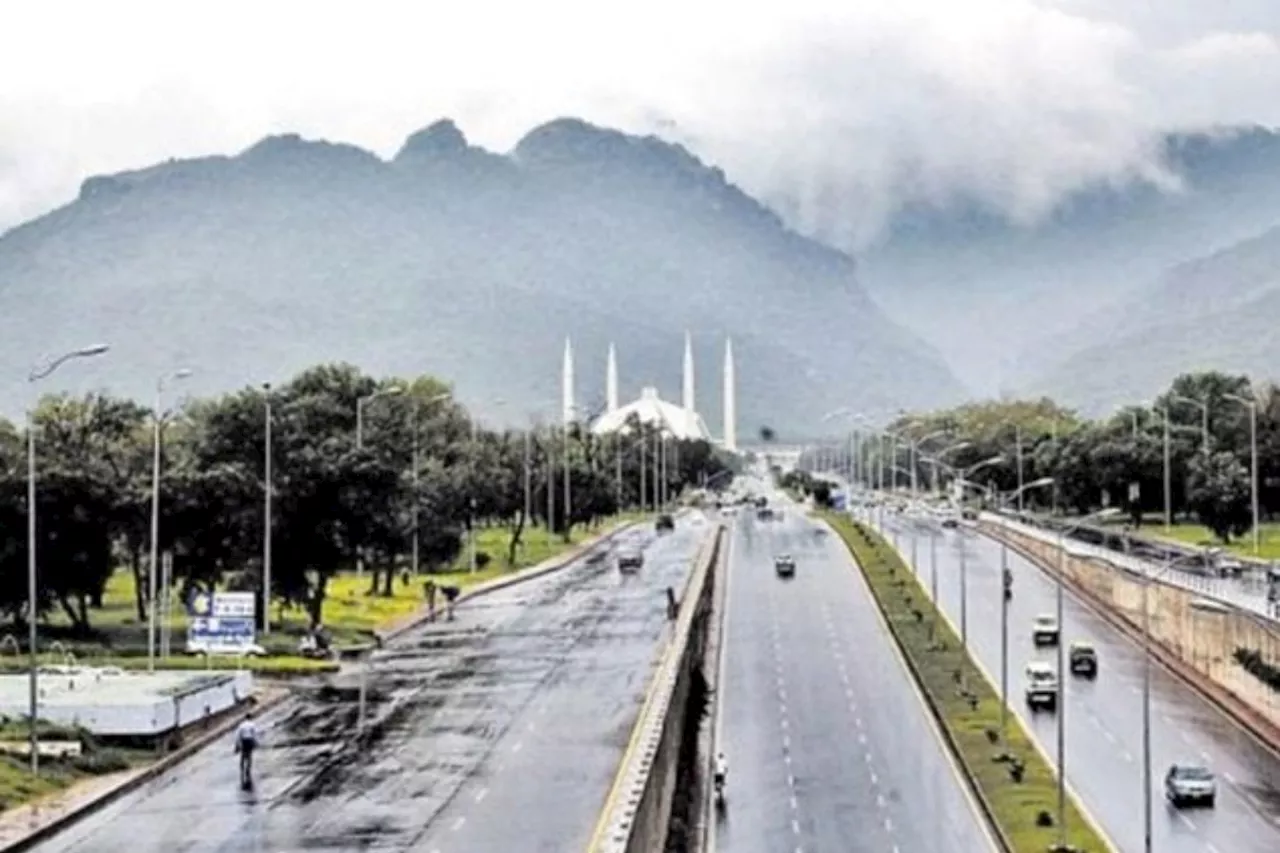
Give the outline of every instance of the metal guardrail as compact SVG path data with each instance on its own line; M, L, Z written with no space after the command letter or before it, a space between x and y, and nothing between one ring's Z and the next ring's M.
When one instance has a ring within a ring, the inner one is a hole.
M1267 581L1258 579L1238 579L1215 577L1200 574L1174 571L1162 573L1156 582L1186 590L1204 598L1242 610L1267 620L1280 620L1280 610L1267 602ZM1106 563L1141 578L1162 569L1162 563L1078 540L1073 537L1063 537L1058 530L1028 523L1002 514L984 512L980 514L980 521L1012 530L1055 547L1065 543L1067 553L1074 556L1091 558Z
M650 687L633 729L632 736L613 787L603 808L599 828L589 847L589 853L624 853L628 849L661 742L694 620L707 578L716 560L726 528L723 524L716 524L713 534L696 556L694 573L687 584L670 642L666 649L650 683Z

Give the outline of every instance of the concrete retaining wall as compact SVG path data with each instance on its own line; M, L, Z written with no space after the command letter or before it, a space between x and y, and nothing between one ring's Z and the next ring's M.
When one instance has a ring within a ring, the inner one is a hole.
M1147 607L1153 652L1165 666L1191 684L1262 739L1280 748L1280 695L1234 662L1236 648L1256 649L1271 665L1280 665L1280 631L1274 621L1218 600L1208 599L1192 590L1156 579L1149 582ZM1038 530L1006 522L998 524L982 522L981 531L994 538L1001 539L1053 575L1062 564L1064 580L1076 594L1138 643L1142 642L1144 571L1156 571L1156 566L1131 565L1133 559L1118 554L1113 562L1106 551L1070 542L1064 560L1057 539Z
M678 781L678 766L685 729L685 720L693 672L703 664L709 633L712 596L726 527L718 523L698 556L681 600L678 616L637 721L614 786L607 799L588 853L660 853L664 850Z

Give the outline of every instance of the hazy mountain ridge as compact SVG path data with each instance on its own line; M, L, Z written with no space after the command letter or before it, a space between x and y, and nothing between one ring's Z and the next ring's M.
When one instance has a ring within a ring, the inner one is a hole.
M991 393L997 385L1039 390L1062 359L1104 340L1119 307L1142 296L1170 267L1232 246L1280 223L1280 135L1266 128L1252 127L1169 135L1163 145L1166 170L1181 181L1176 190L1143 182L1087 188L1066 200L1043 222L1021 227L976 204L906 211L883 240L859 255L862 282L893 316L936 345L964 379Z
M112 354L58 374L57 387L102 386L146 396L159 374L185 364L195 368L189 390L203 392L280 378L312 361L348 359L378 372L438 372L484 413L511 422L558 409L559 355L565 334L574 337L581 399L598 399L603 393L604 350L616 340L625 394L652 382L677 398L681 340L686 327L695 335L701 412L718 432L720 418L719 360L725 333L734 335L738 360L740 435L763 423L795 431L834 407L854 404L866 409L933 404L962 396L962 388L926 345L889 321L858 285L850 258L785 229L777 216L680 147L560 119L531 130L508 156L477 148L447 119L413 134L390 161L349 145L270 136L237 155L178 161L84 181L78 200L3 235L0 247L0 348L19 366L88 341L110 340ZM6 410L16 414L29 389L0 383Z
M1274 329L1280 314L1280 226L1224 250L1178 265L1116 309L1099 327L1094 344L1075 352L1040 378L1033 388L1047 392L1055 388L1064 401L1091 409L1153 395L1179 372L1214 369L1247 374L1262 380L1280 378L1280 340Z

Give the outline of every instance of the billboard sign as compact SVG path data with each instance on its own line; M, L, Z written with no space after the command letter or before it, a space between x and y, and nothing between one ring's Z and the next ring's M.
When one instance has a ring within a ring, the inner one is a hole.
M197 591L192 595L188 605L189 621L187 645L188 652L206 652L210 654L241 654L249 652L255 647L256 633L256 594L252 592L212 592Z

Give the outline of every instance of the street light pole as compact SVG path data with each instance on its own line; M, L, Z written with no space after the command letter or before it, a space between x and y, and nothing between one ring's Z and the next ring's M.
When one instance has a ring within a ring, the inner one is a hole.
M273 472L272 445L273 417L271 399L271 383L263 383L265 405L264 448L264 522L263 549L263 636L269 635L271 624L270 604L272 587L271 581Z
M28 412L27 437L28 592L29 688L29 740L31 773L37 774L39 767L38 742L38 636L37 531L35 417L34 408ZM100 344L69 352L30 372L27 380L32 384L50 375L67 361L99 355L108 351L110 345Z
M1163 481L1165 510L1164 515L1164 524L1166 532L1170 531L1172 524L1172 506L1170 430L1169 412L1167 407L1161 410L1163 425Z
M1240 403L1248 407L1250 414L1251 477L1252 533L1253 552L1256 557L1259 553L1260 546L1259 479L1257 434L1258 406L1256 398L1251 399L1239 395L1227 394L1226 398Z
M159 572L159 558L158 554L161 448L162 401L165 376L157 378L156 386L155 407L153 411L153 451L152 492L150 526L150 555L148 577L148 672L154 672L155 666L157 616L157 576ZM171 377L175 380L181 380L191 375L191 370L182 369L173 373Z

